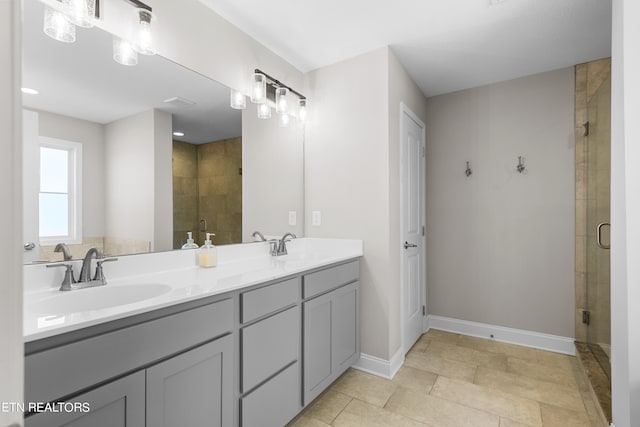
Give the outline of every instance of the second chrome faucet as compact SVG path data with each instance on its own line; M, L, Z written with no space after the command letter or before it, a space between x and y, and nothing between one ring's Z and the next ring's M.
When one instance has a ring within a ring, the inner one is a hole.
M47 268L66 267L65 275L59 289L61 291L66 291L90 287L106 285L107 283L103 270L102 264L105 262L115 261L119 258L100 258L100 251L96 248L90 248L84 257L78 281L74 278L73 264L67 263L48 264ZM91 275L91 264L94 257L96 260L96 266L93 278Z

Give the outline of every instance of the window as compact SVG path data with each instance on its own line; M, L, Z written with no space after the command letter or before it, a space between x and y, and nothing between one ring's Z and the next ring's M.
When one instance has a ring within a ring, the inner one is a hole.
M81 187L82 173L81 166L82 146L78 143L43 137L40 140L40 175L39 198L39 232L41 245L49 245L59 243L82 243Z

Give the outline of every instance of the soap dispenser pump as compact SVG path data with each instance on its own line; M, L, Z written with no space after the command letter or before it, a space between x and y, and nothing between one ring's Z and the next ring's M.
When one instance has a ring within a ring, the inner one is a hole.
M206 239L203 245L199 250L198 255L198 263L200 267L215 267L217 264L217 248L213 245L211 241L211 237L215 233L206 233Z
M196 244L195 243L193 238L192 237L192 232L187 232L188 237L187 242L182 247L182 249L196 249L200 247Z

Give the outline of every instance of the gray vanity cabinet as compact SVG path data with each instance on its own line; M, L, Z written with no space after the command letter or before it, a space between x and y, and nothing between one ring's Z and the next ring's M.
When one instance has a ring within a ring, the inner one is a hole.
M144 372L137 372L65 401L68 403L89 404L90 412L75 411L53 412L44 412L25 418L25 427L51 427L62 426L85 427L145 427L145 377Z
M231 357L233 346L233 336L229 335L150 367L146 371L146 418L147 426L159 427L182 426L203 426L216 427L230 426L232 422L232 398L231 387L233 364Z
M358 304L359 298L358 263L354 262L312 274L304 277L304 293L311 297L303 303L304 340L303 345L304 375L304 392L303 396L304 406L309 403L356 361L359 356L359 341Z

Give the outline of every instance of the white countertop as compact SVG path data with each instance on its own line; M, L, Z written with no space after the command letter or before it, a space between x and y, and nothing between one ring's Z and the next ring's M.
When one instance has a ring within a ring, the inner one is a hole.
M269 245L265 243L219 246L218 251L218 266L214 268L200 268L195 265L195 250L175 251L119 257L118 261L105 264L104 270L108 285L65 292L58 291L63 275L64 268L47 269L44 265L24 265L24 341L28 342L166 307L177 304L229 292L338 262L363 256L362 240L300 238L288 243L289 256L272 257L269 253ZM138 301L137 289L152 290L155 296ZM82 261L74 261L77 278ZM110 299L125 300L125 304L111 304Z

